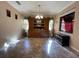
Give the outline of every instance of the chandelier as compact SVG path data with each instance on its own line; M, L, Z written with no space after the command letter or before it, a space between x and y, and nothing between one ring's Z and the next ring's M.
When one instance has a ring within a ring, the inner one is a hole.
M36 15L35 18L38 19L43 19L43 16L41 15Z
M44 16L40 15L40 5L38 5L39 9L39 15L38 13L35 17L35 19L43 19L43 17Z

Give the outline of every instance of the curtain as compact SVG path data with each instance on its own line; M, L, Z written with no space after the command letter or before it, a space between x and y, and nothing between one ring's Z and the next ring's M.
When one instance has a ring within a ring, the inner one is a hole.
M73 31L73 22L71 21L66 21L68 22L64 21L64 18L62 18L61 30L62 30L66 32L72 33Z
M70 34L73 30L73 23L71 22L65 22L65 28L66 32L70 32Z

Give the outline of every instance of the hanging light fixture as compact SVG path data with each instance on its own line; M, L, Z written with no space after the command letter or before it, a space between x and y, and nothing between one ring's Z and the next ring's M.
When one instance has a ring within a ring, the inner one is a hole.
M39 15L38 13L35 17L35 19L43 19L43 17L44 16L40 15L40 5L38 5L39 9Z

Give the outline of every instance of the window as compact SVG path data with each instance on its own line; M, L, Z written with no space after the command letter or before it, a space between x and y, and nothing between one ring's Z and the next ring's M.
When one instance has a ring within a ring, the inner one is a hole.
M26 31L27 33L29 29L29 23L28 19L24 19L23 27Z
M18 19L18 17L16 13L15 15L15 19Z
M60 31L68 32L69 33L73 33L73 22L75 14L75 12L73 12L69 14L64 16L60 17Z
M6 12L7 16L10 17L11 17L11 13L10 10L7 9Z
M53 22L52 18L49 22L49 31L52 31L53 29Z

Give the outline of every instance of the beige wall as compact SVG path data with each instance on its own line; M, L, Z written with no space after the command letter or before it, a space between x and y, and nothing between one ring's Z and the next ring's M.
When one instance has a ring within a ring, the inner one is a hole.
M0 41L3 41L1 40L6 39L15 35L18 35L18 32L19 34L22 28L22 24L23 22L22 17L18 11L16 10L6 2L4 1L5 2L0 1ZM6 15L6 11L7 9L11 11L11 17L7 17ZM18 19L16 21L15 17L15 13L16 14L18 15Z
M71 47L77 51L79 52L79 2L77 2L73 4L62 11L57 15L55 17L55 25L54 23L55 27L54 25L55 31L56 33L60 33L59 29L60 17L61 16L71 12L74 10L75 12L74 24L73 33L72 34L66 33L67 34L71 36L71 40L70 43L71 41L70 46ZM63 31L62 33L64 33Z

